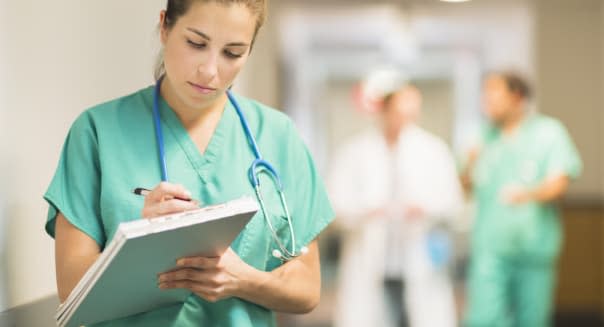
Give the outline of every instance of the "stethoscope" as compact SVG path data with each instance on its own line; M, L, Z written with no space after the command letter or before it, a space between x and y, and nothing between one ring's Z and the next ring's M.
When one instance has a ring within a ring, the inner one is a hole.
M255 139L252 134L247 121L237 101L229 89L226 93L229 100L235 109L240 119L240 121L255 158L248 171L248 178L256 193L262 212L271 232L272 236L279 248L272 251L273 256L284 261L288 261L292 259L308 252L307 247L302 247L298 253L296 247L295 235L289 211L283 190L283 186L279 175L275 169L270 163L263 159L258 147ZM267 172L275 184L280 198L282 207L285 212L292 242L290 251L279 238L272 224L260 191L260 185L258 173L262 171ZM154 121L156 138L160 161L162 181L168 182L168 173L163 136L159 111L159 101L160 89L163 79L163 75L157 82L154 90L153 107L153 117Z

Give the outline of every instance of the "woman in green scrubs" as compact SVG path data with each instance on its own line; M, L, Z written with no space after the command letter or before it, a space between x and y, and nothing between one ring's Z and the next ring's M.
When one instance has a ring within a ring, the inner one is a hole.
M473 231L470 270L468 280L468 304L465 326L528 326L532 327L549 326L553 292L555 285L555 269L561 243L561 229L558 211L554 202L566 192L570 180L579 176L582 164L576 149L565 128L559 121L541 114L527 111L526 106L530 93L527 83L515 73L491 74L486 80L484 89L486 113L492 124L486 129L481 148L474 164L472 179L477 210Z
M120 222L195 209L197 204L176 198L195 198L206 204L219 203L245 195L256 196L246 173L255 158L236 111L227 99L226 92L247 60L257 33L265 17L266 1L170 0L160 16L160 35L163 46L163 61L156 77L163 76L158 107L160 115L170 182L162 182L153 118L154 87L148 87L132 94L94 107L81 114L73 124L66 139L56 173L45 195L49 208L46 231L55 238L57 281L60 300L64 301L79 280L111 240ZM274 312L304 313L313 309L319 301L320 285L318 234L330 223L334 216L323 185L307 149L290 121L284 114L247 98L235 96L263 155L280 174L292 219L297 247L307 246L307 252L285 263L271 254L278 246L261 211L254 217L223 256L217 258L197 257L178 260L175 271L158 275L158 286L163 289L184 288L192 292L185 303L117 320L102 323L97 326L275 326ZM265 173L259 173L262 192L270 219L280 239L289 248L292 241L287 220L274 183ZM153 189L145 198L131 193L136 186Z

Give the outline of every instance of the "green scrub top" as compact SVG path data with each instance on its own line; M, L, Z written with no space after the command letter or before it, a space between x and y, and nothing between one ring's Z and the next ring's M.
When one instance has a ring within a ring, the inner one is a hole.
M82 113L73 124L66 139L55 175L44 197L49 204L46 232L54 238L56 214L60 211L68 221L96 241L102 249L111 241L120 222L140 219L144 198L131 193L135 187L153 188L162 180L152 115L153 87L149 87L128 96L96 106ZM247 175L250 164L255 159L235 109L228 103L206 150L201 154L174 112L162 98L160 111L170 182L182 184L191 192L193 197L207 204L221 203L245 195L256 197ZM298 247L308 244L330 223L334 216L324 186L307 149L288 117L278 111L241 96L236 96L264 158L270 162L280 174L284 187ZM275 326L274 312L255 304L233 297L212 304L191 293L185 303L114 321L98 324L100 326ZM281 265L281 261L270 254L277 247L263 216L259 211L230 246L244 261L257 269L270 271ZM260 173L262 192L275 229L289 249L291 242L288 226L275 186L265 173Z
M483 251L517 259L537 260L551 263L558 255L561 243L561 227L556 206L551 203L540 203L532 202L520 205L508 205L502 198L502 192L507 187L522 187L531 189L541 185L548 176L563 174L573 179L579 176L582 166L580 157L565 127L558 120L536 113L530 113L523 121L516 132L509 136L503 136L498 128L491 126L485 130L482 150L476 165L473 178L475 186L475 198L477 205L477 215L474 227L472 252L477 256Z

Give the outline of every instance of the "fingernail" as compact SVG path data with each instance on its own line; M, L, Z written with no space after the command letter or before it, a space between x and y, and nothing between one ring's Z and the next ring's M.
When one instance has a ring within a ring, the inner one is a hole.
M184 192L187 198L191 198L192 196L191 192L186 190L184 191L186 192Z
M180 260L177 260L176 264L179 266L182 266L184 264L184 260L182 259L178 259Z

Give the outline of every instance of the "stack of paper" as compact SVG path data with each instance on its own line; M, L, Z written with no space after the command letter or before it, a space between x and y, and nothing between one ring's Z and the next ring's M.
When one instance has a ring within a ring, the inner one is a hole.
M259 208L257 202L248 196L233 201L192 211L149 219L142 219L120 224L113 239L96 261L85 274L64 303L59 306L56 317L59 326L81 326L128 316L152 310L160 307L184 302L190 292L186 290L160 290L158 286L157 275L175 268L176 260L182 257L199 255L212 257L221 256Z

